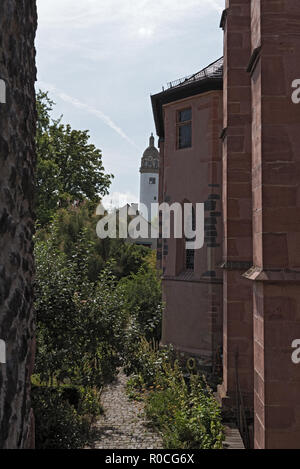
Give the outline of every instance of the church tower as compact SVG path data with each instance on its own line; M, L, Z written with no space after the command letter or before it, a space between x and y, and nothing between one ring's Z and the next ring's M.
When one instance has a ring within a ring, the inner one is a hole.
M141 208L141 213L148 221L152 221L155 217L156 213L151 213L151 204L158 203L158 194L159 172L159 152L155 145L155 140L153 134L150 135L149 147L145 151L142 158L140 172L141 173L140 180L140 203L146 206L148 210L148 216Z

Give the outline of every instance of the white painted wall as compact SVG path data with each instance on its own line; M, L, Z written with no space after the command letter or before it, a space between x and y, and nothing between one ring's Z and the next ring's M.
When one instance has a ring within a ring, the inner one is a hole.
M142 171L140 178L140 203L146 206L148 210L148 218L146 218L146 214L141 211L141 213L148 221L152 221L156 217L157 213L151 213L151 203L158 203L158 191L159 173L147 173L149 172L143 173ZM150 184L149 181L150 178L155 178L155 184Z

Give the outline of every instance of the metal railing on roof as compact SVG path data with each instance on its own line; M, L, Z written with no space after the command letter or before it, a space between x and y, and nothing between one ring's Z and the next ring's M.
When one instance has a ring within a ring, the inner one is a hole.
M184 77L168 83L168 89L183 85L191 83L208 78L214 79L218 79L222 78L223 74L223 57L222 57L202 70L192 75Z

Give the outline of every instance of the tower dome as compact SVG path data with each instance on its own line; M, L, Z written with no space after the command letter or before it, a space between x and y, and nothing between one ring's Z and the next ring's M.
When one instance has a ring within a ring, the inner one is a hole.
M149 141L149 145L146 149L143 154L140 171L143 172L151 172L158 173L159 169L159 152L157 148L155 146L155 140L153 134L152 132Z

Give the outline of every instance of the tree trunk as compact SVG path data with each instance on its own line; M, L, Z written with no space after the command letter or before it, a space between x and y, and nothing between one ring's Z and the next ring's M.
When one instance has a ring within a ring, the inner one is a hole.
M33 424L33 416L30 403L30 376L32 371L34 358L33 277L34 272L33 249L33 209L35 146L34 142L36 117L34 84L36 77L34 41L37 21L35 0L0 0L0 188L0 339L6 342L6 364L0 364L0 448L26 448L32 446ZM4 100L4 87L6 91L6 104Z

